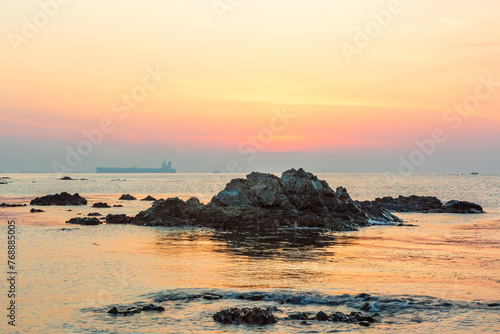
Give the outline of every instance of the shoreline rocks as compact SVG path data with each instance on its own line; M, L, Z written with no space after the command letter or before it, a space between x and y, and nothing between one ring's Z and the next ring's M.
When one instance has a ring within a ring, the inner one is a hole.
M97 202L92 205L92 207L97 208L110 208L110 207L107 203L103 202Z
M37 197L30 202L30 205L47 206L54 205L58 206L77 205L87 205L87 200L79 195L78 193L71 195L66 192L62 192L61 194L49 195L41 197Z

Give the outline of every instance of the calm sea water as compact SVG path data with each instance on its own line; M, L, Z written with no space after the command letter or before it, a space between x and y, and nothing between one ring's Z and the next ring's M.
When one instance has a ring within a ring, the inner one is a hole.
M232 178L245 176L232 174L115 174L72 174L71 178L87 180L59 181L51 174L0 174L9 177L8 184L0 184L0 203L29 203L32 197L65 191L84 195L90 202L105 201L111 204L124 204L123 208L98 209L87 207L47 207L43 213L29 214L30 207L0 208L2 224L1 256L6 260L7 219L16 220L18 236L17 327L9 327L3 315L0 330L15 333L291 333L359 332L380 333L500 333L500 307L488 305L500 302L500 175L464 175L418 174L396 181L381 174L317 174L333 187L345 186L353 198L361 200L384 196L411 195L432 195L444 200L456 199L472 201L482 205L488 213L480 215L426 214L398 214L416 227L374 226L344 233L300 229L284 230L267 234L216 232L205 229L180 229L105 225L84 227L64 224L67 219L90 212L135 214L149 207L151 202L117 200L122 193L129 193L140 199L150 194L157 198L176 196L186 199L195 195L206 203ZM365 302L353 296L360 293L371 293L371 311L379 313L381 322L368 328L353 324L286 321L263 327L220 325L211 319L212 314L227 307L276 306L284 312L275 314L281 318L292 312L348 312L358 310ZM154 302L167 308L164 313L143 313L130 317L111 316L106 313L112 306L125 307ZM241 293L258 294L265 297L260 302L237 299ZM193 297L213 292L224 297L220 301ZM6 293L1 293L0 310L8 307ZM7 291L6 279L2 279L2 291Z

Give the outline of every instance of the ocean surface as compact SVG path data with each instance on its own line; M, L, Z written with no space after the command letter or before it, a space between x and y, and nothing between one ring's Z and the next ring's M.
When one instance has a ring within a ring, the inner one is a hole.
M19 333L325 333L500 333L500 175L416 174L407 177L381 174L316 174L333 188L344 185L353 199L367 200L385 196L412 195L436 196L444 201L454 199L471 201L483 206L486 213L474 215L405 213L396 215L415 226L376 225L353 232L334 232L310 229L285 229L271 233L224 232L195 228L187 229L114 225L80 226L64 224L69 218L86 215L91 212L135 214L151 206L151 201L119 201L120 194L131 194L140 199L148 195L158 198L177 196L183 199L195 196L206 203L231 180L245 174L69 174L74 181L59 181L54 174L0 174L6 184L0 184L0 203L28 203L33 197L63 192L78 193L88 199L89 205L81 207L40 207L47 212L29 213L31 207L0 208L2 273L0 307L3 311L0 332ZM265 326L225 325L214 322L211 316L217 311L231 307L254 307L278 307L279 323ZM313 314L321 310L327 313L357 311L368 302L368 314L378 313L378 323L366 328L355 324L291 320L283 320L289 313L302 312ZM15 220L17 234L16 327L7 325L8 290L7 273L7 220ZM166 312L145 312L131 316L114 316L107 313L114 305L120 309L152 303L165 306ZM115 204L123 204L123 208L90 208L91 204L100 201ZM223 296L218 300L203 299L208 294ZM358 297L362 293L371 294L369 301ZM241 295L253 297L254 301L241 299Z

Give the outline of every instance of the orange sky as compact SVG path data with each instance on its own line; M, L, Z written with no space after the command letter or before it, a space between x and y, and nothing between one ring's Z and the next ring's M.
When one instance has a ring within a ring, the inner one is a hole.
M342 42L355 46L356 31L375 22L374 13L386 13L392 1L282 0L244 0L221 15L208 0L82 1L74 0L62 5L56 0L34 1L3 1L0 7L3 34L0 91L0 135L5 141L17 138L56 141L62 145L75 143L82 139L82 130L96 128L102 119L110 119L116 128L104 139L125 145L168 145L180 150L186 149L234 152L248 136L255 136L273 120L275 110L286 108L295 118L275 135L262 151L318 151L342 148L411 148L415 139L427 137L437 126L449 130L454 123L443 119L446 110L474 94L481 77L500 81L498 62L500 58L500 4L497 0L459 1L400 1L399 9L371 39L371 43L347 60L341 49ZM469 136L472 141L485 133L493 135L500 124L500 92L494 91L453 133L454 137ZM158 67L169 75L122 119L112 105L141 84L149 70ZM34 23L48 11L52 16L30 36L26 36L26 22ZM44 9L43 3L51 4L50 10Z

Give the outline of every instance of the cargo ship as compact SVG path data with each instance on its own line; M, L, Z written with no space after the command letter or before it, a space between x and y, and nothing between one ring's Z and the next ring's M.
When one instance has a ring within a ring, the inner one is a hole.
M118 168L106 167L96 167L96 173L176 173L176 169L172 168L170 160L168 163L165 161L161 164L161 168L140 168L135 166L133 167Z

